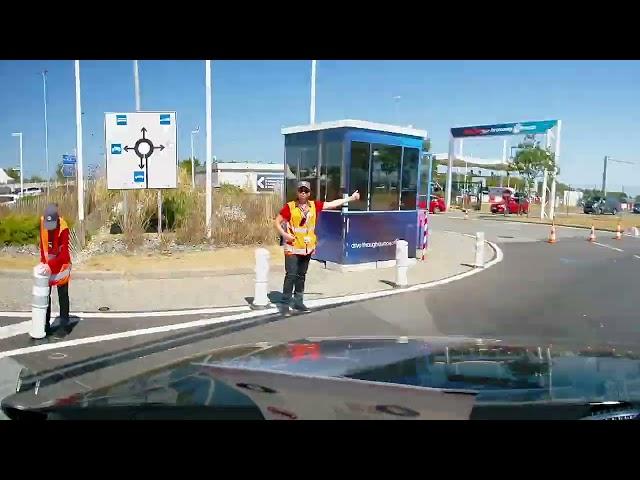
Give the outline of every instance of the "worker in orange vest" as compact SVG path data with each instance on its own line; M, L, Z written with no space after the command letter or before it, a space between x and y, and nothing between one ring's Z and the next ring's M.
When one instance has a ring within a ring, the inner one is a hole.
M285 275L283 287L283 294L279 308L282 315L288 315L292 294L295 290L293 309L303 312L310 311L303 302L304 290L306 275L310 259L316 248L317 240L315 229L319 215L323 210L339 208L346 203L359 200L360 196L357 190L350 197L327 202L310 200L311 186L308 181L299 181L297 187L297 199L284 205L275 219L275 227L283 239L285 259Z
M45 331L47 335L52 332L50 327L51 305L51 287L56 286L60 308L60 325L54 336L61 337L66 334L69 321L69 284L71 269L71 260L69 248L69 228L63 217L59 216L57 204L49 204L46 208L44 214L40 219L40 258L42 270L49 274L49 302L46 317Z

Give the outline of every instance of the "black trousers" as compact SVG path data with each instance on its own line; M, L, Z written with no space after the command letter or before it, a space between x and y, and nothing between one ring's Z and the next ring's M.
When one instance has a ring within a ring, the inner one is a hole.
M68 323L69 317L70 302L69 299L69 283L56 287L58 295L60 310L61 325ZM51 307L51 294L52 286L49 289L49 297L48 306L46 314L46 329L48 330L50 325Z
M285 255L285 277L283 287L282 303L287 303L291 301L292 294L295 290L296 301L302 302L305 284L306 275L311 257L311 254L307 255L292 255Z

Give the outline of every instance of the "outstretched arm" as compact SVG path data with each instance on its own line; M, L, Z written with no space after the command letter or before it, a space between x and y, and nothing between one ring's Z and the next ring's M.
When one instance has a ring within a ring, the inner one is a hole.
M338 199L324 203L323 209L333 209L338 208L350 201L356 201L360 199L360 193L356 190L352 195L347 198L342 199Z

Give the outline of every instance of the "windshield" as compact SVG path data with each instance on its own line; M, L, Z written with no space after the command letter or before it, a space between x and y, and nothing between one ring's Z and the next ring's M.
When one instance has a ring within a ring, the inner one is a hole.
M476 408L502 403L515 412L532 403L638 402L638 299L632 294L640 269L640 188L633 136L624 136L629 106L640 102L628 79L640 76L637 61L549 61L215 60L160 60L57 60L35 61L1 60L2 116L14 130L4 132L0 173L0 403L9 410L52 412L57 408L107 409L113 406L207 407L218 413L235 406L249 415L307 418L314 407L322 418L386 415L426 418L476 418ZM500 80L500 102L479 87ZM255 394L278 392L278 401L265 405ZM437 398L452 399L448 417ZM599 123L605 96L609 117ZM576 95L594 89L599 95Z

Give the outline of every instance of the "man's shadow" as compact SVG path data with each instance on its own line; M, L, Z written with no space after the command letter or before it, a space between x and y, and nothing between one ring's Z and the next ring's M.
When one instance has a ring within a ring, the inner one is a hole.
M50 324L50 330L51 334L55 334L62 333L60 328L63 328L63 332L66 337L68 335L75 329L81 318L75 315L69 315L69 321L63 327L61 324L61 319L58 315Z

